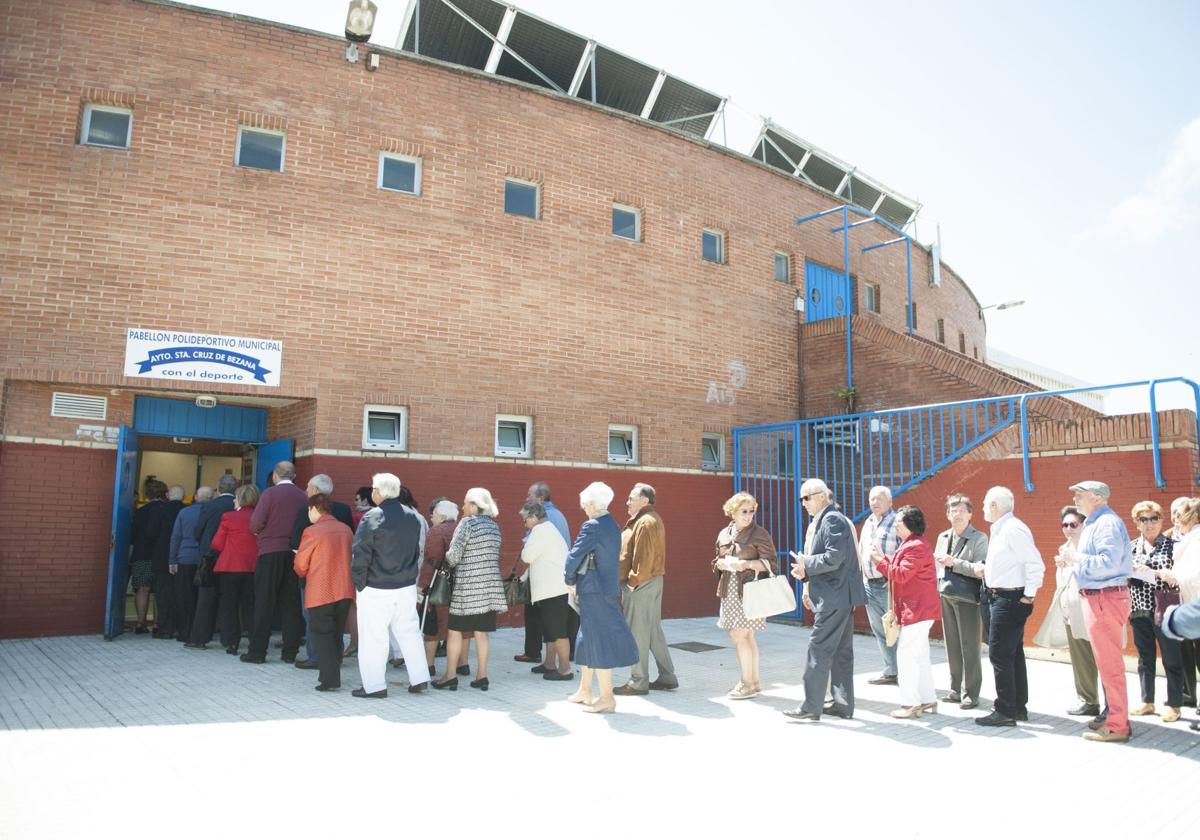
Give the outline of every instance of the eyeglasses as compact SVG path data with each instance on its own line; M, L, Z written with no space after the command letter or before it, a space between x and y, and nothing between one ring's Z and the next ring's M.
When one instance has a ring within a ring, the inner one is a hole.
M806 502L823 494L815 493L817 494L802 495L800 498L802 502Z
M1061 523L1061 528L1071 529L1075 529L1079 527L1080 523L1072 521L1066 521Z
M1162 517L1155 515L1157 516L1143 517L1137 517L1137 522L1143 524L1160 521Z
M744 509L737 510L736 513L738 515L753 515L756 511L756 509L742 508Z

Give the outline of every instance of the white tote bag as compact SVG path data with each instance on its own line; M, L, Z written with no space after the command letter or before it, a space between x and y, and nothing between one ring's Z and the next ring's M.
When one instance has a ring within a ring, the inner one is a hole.
M792 584L786 577L777 575L769 569L769 577L744 583L742 599L744 615L750 619L760 619L786 612L793 612L796 608L796 600Z

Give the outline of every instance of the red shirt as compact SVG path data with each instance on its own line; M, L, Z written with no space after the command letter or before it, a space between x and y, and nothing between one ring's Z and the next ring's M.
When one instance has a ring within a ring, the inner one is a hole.
M348 526L326 513L304 531L294 562L294 567L296 574L305 578L305 607L310 609L317 606L353 598L355 591L351 581L350 569L353 534Z
M936 562L931 548L923 536L911 535L900 544L892 558L885 557L877 563L878 570L891 581L894 608L901 627L922 621L940 619L941 614L937 583Z
M250 507L223 513L218 529L212 540L211 547L220 553L214 568L214 572L254 572L259 554L257 539L249 527L255 508Z

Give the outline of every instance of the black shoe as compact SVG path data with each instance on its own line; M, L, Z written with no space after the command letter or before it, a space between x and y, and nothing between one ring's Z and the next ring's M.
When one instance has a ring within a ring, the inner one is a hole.
M458 679L456 677L443 682L435 681L432 682L432 688L439 690L445 690L456 691L458 686Z
M486 692L489 688L489 680L487 676L470 682L470 686L473 688L479 689Z
M994 710L993 712L983 717L975 718L976 725L991 727L1016 726L1016 720L1008 717Z
M430 685L429 680L421 683L409 686L407 690L411 694L423 693L427 691Z
M447 656L446 645L445 641L441 641L443 642L439 642L437 649L435 651L435 658L439 658Z
M613 694L619 696L641 696L649 694L649 689L641 689L637 688L631 684L626 684L613 689Z
M388 692L386 688L373 692L367 692L362 688L352 690L352 696L359 698L364 698L379 699L388 697Z
M1093 731L1097 731L1106 725L1106 715L1101 714L1096 716L1086 724L1088 728Z
M1189 725L1189 730L1196 731L1200 732L1200 720L1196 721L1192 721Z
M554 681L573 681L575 674L571 672L564 674L554 670L543 672L542 678L545 680Z
M459 666L456 670L456 675L462 676L471 675L470 666L466 664Z
M294 667L307 670L312 669L319 669L319 664L312 658L294 662Z
M144 625L138 624L134 629L134 633L138 635L145 634L150 632L149 628Z
M880 675L882 676L867 680L868 684L873 685L898 685L898 677L894 675Z
M171 632L163 630L155 629L152 633L152 638L157 639L173 639L175 634Z
M1067 715L1076 716L1094 717L1099 715L1100 709L1098 705L1082 704L1067 711Z
M679 686L678 682L671 684L665 684L661 679L650 682L648 686L650 690L676 690Z
M265 657L255 657L248 653L240 656L240 661L253 664L265 664L266 660Z
M207 648L207 645L203 643L197 643L185 642L183 646L185 649L198 650L203 650Z
M834 704L830 704L823 707L823 714L830 715L848 720L853 718L853 713L843 707L838 706Z
M294 653L289 655L285 653L282 657L282 661L285 663L292 664L296 663L297 659L297 654Z
M319 683L319 684L315 686L315 690L323 692L336 691L340 689L340 685L327 685Z
M238 645L232 645L225 648L225 652L230 655L237 655L239 649Z
M1017 712L1015 720L1023 722L1027 722L1029 718L1027 710L1022 710Z
M547 673L549 669L547 669L544 665L540 664L531 668L531 673L538 674L543 674Z
M791 719L801 721L820 721L820 714L811 712L806 712L800 707L790 710L786 710L782 712L785 716Z

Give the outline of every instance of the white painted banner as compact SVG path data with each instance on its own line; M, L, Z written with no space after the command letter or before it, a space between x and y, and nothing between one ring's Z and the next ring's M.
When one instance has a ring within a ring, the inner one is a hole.
M192 383L231 383L279 387L282 361L282 342L268 339L223 336L176 331L129 328L127 332L124 372L126 376L164 379Z

